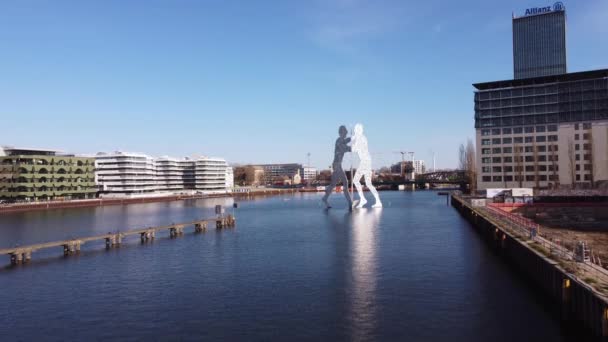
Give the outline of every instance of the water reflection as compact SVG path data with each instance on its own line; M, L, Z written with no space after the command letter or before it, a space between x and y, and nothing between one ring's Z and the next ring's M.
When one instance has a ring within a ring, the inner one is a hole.
M376 300L377 274L376 237L382 209L362 209L352 212L351 257L351 265L352 277L350 305L351 331L351 340L368 340L373 338L376 327L377 319L377 305Z

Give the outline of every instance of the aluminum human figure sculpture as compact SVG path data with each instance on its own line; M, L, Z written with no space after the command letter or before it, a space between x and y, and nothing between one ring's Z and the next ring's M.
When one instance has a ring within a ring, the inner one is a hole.
M360 124L356 124L354 128L354 133L351 140L352 141L351 148L352 152L357 154L360 160L359 166L357 168L353 180L359 196L359 202L356 206L356 208L362 208L367 202L364 196L360 180L363 176L366 185L373 195L375 199L375 204L371 207L376 208L381 208L382 204L377 191L372 183L372 172L371 157L369 153L367 139L363 134L363 126Z
M322 199L327 208L331 208L328 201L328 198L337 184L340 179L343 185L343 193L347 201L348 207L352 208L352 200L348 188L348 180L342 166L343 157L346 152L350 152L351 148L348 144L352 138L347 138L348 131L346 127L342 125L339 128L339 136L336 141L335 144L334 158L332 166L333 170L330 183L325 190L325 194Z

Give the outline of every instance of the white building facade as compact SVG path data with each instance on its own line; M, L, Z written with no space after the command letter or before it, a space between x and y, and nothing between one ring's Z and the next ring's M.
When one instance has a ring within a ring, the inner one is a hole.
M228 179L228 174L232 175L232 169L228 170L226 160L219 158L200 157L195 159L164 157L156 158L140 153L118 152L111 153L98 153L95 157L95 180L103 197L156 195L182 193L214 193L225 192L232 187L232 176Z

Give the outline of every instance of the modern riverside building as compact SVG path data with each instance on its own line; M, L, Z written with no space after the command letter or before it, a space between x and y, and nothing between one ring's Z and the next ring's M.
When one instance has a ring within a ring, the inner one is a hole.
M231 191L234 186L234 171L232 167L226 167L225 182L225 187L227 191Z
M286 164L271 164L253 165L260 167L264 170L264 182L267 184L277 182L279 181L282 182L286 179L293 181L295 176L299 174L302 168L302 164L292 163Z
M560 1L551 6L526 10L526 15L513 18L513 44L514 78L519 79L563 74L567 73L566 52L566 14L564 6Z
M194 168L195 182L195 189L200 191L211 192L226 191L227 184L226 179L226 174L227 164L224 159L218 158L203 157L195 160Z
M96 157L96 179L100 187L101 194L105 196L129 196L136 195L192 192L223 192L227 190L227 164L224 159L216 158L202 157L195 159L185 158L181 159L166 157L154 158L145 154L121 152L107 153L99 153Z
M34 200L78 199L95 198L97 191L94 180L94 159L59 153L58 151L52 150L6 147L1 147L0 152L0 199L9 201L26 200Z
M100 188L100 194L107 196L116 195L123 195L150 194L156 192L158 189L155 163L153 158L144 154L122 152L118 151L113 153L98 153L95 157L95 171L96 181Z
M552 184L594 183L608 178L608 69L566 74L474 84L476 142L477 146L477 179L479 189L498 187L545 187Z
M180 159L168 157L161 157L155 160L157 189L159 191L166 191L175 192L188 189L195 189L195 164L194 160L187 158Z
M300 172L301 176L301 180L306 183L312 182L316 180L317 174L317 170L315 167L305 166L301 168Z

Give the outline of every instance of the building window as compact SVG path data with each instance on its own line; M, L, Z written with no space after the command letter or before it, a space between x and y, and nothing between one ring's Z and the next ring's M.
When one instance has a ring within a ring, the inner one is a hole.
M501 144L501 139L499 138L495 138L493 139L492 140L492 144L497 145Z
M491 154L491 149L489 148L482 148L482 154Z
M507 163L511 163L512 161L512 157L504 157L504 162Z
M512 129L510 128L503 128L502 133L505 134L510 134L512 133Z
M539 165L538 167L539 171L547 171L547 166L545 165Z
M590 136L590 134L588 133L584 133L583 135L583 139L585 140L589 140Z
M539 178L540 181L547 181L547 176L545 175L540 175Z
M487 164L491 162L491 158L487 157L483 158L482 157L482 162L483 164Z
M501 161L501 157L493 157L492 160L493 163L500 163Z
M575 128L575 130L579 130L579 125L577 122L574 126Z
M579 140L580 138L579 134L577 134L579 133L575 134L575 140Z
M592 169L592 164L585 164L584 166L584 170L587 171L591 171Z
M500 154L501 152L501 148L499 147L497 148L492 148L492 153L496 154Z
M557 171L555 172L559 171L559 166L557 165L549 165L548 168L549 171Z
M534 133L534 127L530 126L528 126L524 128L524 132L527 133Z
M514 138L514 142L515 144L519 144L523 143L523 137L516 137Z
M580 164L576 164L575 169L577 170L575 171L580 171Z
M536 132L539 133L545 132L546 128L545 126L536 126Z
M545 162L547 158L545 155L539 155L538 157L538 161L541 162Z
M483 166L482 169L482 173L489 173L490 171L490 167L488 166Z
M558 140L558 136L556 135L551 135L547 136L548 141L553 142L557 142Z
M504 172L511 172L513 171L513 167L511 166L505 166L504 168Z
M585 174L584 176L584 180L586 181L590 181L591 179L591 175L589 174Z
M490 139L482 139L482 145L490 145L491 143L490 144Z
M588 161L591 160L591 154L584 154L584 160Z
M580 150L580 144L575 144L575 150L578 150L576 151Z
M547 129L550 132L556 132L558 130L558 126L556 125L549 125Z
M546 137L544 136L536 136L536 142L544 142L546 141Z
M583 129L588 130L586 129L591 129L591 123L583 123Z
M492 135L500 135L501 130L499 129L492 129Z
M540 152L546 152L546 146L544 145L540 145L542 146L537 146L537 151Z
M511 144L512 142L512 138L503 138L503 144Z
M525 167L525 171L528 172L534 172L534 166L532 165L526 165Z
M534 137L532 136L526 136L525 139L525 143L532 143L534 139Z
M525 146L525 152L533 152L533 148L535 147L531 146Z
M576 181L580 181L580 174L576 174Z
M503 153L512 153L512 147L504 147L503 149Z
M557 175L549 175L549 180L552 181L559 181L559 176Z
M548 160L551 161L558 161L559 158L558 155L549 155L549 156Z
M493 176L493 181L496 182L500 182L502 181L502 177L500 176Z
M534 175L526 175L525 180L526 178L526 181L530 182L535 180L535 179Z
M513 176L508 175L504 177L504 180L507 182L513 181Z
M576 154L575 156L575 160L579 161L580 159L580 154Z
M482 181L485 182L491 182L491 176L482 176Z
M586 150L591 150L591 144L587 143L586 143L584 144L583 145L583 149Z
M502 167L498 166L494 166L493 168L492 166L492 172L502 172Z
M487 136L491 134L491 131L488 129L485 129L481 130L481 135L483 136Z
M523 132L523 128L521 127L516 127L514 128L513 129L513 134L521 134Z

